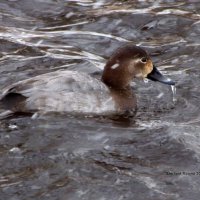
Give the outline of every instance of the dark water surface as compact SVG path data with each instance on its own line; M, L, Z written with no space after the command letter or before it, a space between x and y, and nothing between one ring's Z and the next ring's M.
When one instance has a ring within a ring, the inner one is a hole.
M44 200L125 200L145 200L199 200L200 192L200 76L200 5L199 0L178 1L156 0L121 1L87 0L0 0L0 89L9 84L30 77L60 69L65 69L82 71L89 73L101 71L106 59L114 49L125 43L130 42L146 48L161 71L177 82L177 90L176 101L173 102L171 87L153 82L134 81L133 85L137 95L139 109L136 118L129 120L113 120L104 118L84 117L77 117L61 115L47 115L32 119L28 116L11 118L0 122L0 200L27 200L31 199Z

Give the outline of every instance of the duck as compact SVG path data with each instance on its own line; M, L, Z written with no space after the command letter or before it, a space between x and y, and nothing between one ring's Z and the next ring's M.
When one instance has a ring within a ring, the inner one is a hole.
M138 46L131 44L129 44L124 46L117 48L107 61L103 70L101 78L95 78L89 74L76 71L64 70L60 70L43 74L14 83L4 88L0 97L0 104L3 109L11 111L13 113L41 113L43 114L51 112L91 115L125 115L134 116L137 110L137 103L136 96L131 87L131 83L135 78L140 79L148 79L169 85L175 85L175 82L163 75L161 73L155 66L146 50Z

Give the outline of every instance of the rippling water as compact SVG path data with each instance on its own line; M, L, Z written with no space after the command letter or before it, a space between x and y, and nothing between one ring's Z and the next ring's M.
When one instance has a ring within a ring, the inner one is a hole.
M100 72L106 60L114 49L123 44L130 42L146 48L161 71L176 81L177 95L174 103L170 87L158 83L137 81L133 83L138 100L138 112L136 117L130 120L83 117L77 117L61 115L50 115L32 119L28 116L11 118L0 122L0 199L19 200L25 199L60 200L95 199L100 200L145 199L180 200L187 199L198 200L200 193L200 124L200 93L199 89L200 81L200 62L199 58L200 34L200 5L199 0L182 1L152 0L118 1L88 0L0 0L0 89L9 84L30 77L60 69L65 69L82 71L87 73Z

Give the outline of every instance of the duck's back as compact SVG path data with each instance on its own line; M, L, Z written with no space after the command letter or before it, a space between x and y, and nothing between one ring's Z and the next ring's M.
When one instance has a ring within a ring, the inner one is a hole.
M84 73L80 73L75 71L57 71L46 74L41 75L22 81L16 83L6 88L3 92L1 100L7 109L13 110L15 112L34 112L38 111L43 112L60 112L101 114L104 113L110 113L115 112L115 104L108 88L101 81L94 78Z

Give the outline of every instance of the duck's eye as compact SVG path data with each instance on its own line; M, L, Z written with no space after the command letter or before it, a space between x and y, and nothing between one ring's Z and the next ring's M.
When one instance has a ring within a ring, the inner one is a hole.
M141 58L141 62L146 63L147 62L147 58L146 57L142 57L144 58Z

